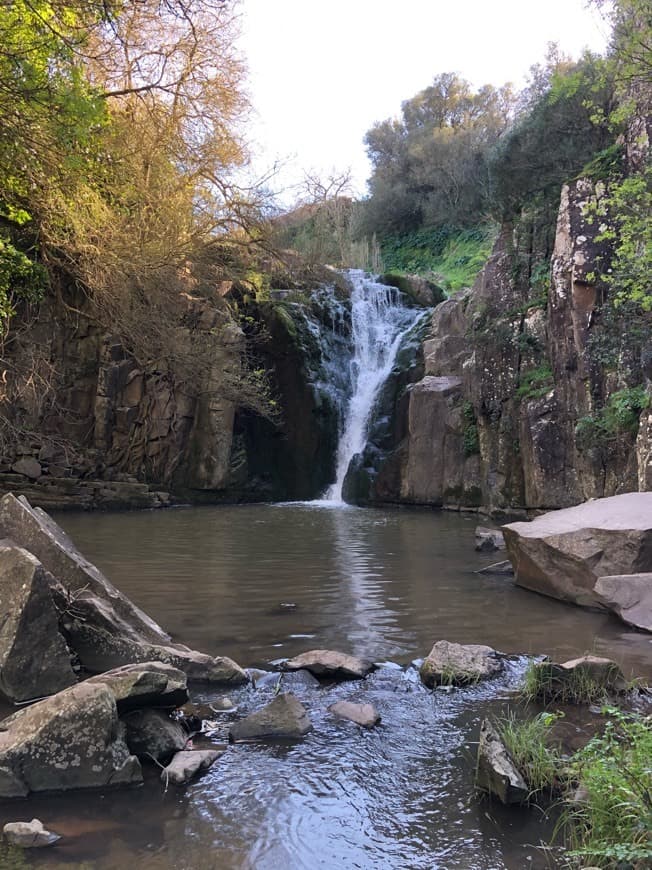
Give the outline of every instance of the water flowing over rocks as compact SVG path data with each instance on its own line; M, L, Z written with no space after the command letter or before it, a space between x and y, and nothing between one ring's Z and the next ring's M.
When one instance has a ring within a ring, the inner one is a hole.
M293 739L299 739L312 730L312 724L306 710L296 697L290 693L279 694L271 703L260 710L233 724L229 731L229 739L233 742L270 738Z
M627 493L622 495L591 501L578 506L548 513L528 523L514 523L503 527L509 557L514 567L516 584L531 590L580 605L600 606L604 603L593 589L601 576L646 572L652 568L652 493Z
M362 660L347 654L331 650L313 650L301 654L281 664L281 669L287 671L306 670L318 677L333 679L342 679L347 680L362 679L376 668L371 661Z
M495 728L488 720L484 719L481 724L476 773L476 788L498 797L503 804L523 803L527 802L530 791L520 771L516 768Z
M435 643L431 651L420 667L420 676L423 683L429 688L441 685L466 685L498 674L503 669L503 663L496 651L485 645L463 645L442 640Z

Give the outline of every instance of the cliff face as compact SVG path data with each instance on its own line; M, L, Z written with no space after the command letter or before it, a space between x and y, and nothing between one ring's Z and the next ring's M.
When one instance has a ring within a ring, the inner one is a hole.
M457 295L435 308L424 345L425 371L422 379L408 387L404 404L405 436L389 456L382 459L375 473L384 480L383 464L393 469L394 488L374 492L369 499L441 506L456 509L481 507L496 514L566 507L590 498L649 488L652 481L652 418L647 410L641 413L638 437L631 428L607 439L601 429L599 413L616 390L636 385L603 364L597 351L609 327L600 320L604 289L597 286L595 275L611 255L606 241L601 241L601 224L591 218L592 207L604 193L604 184L581 179L563 188L551 262L537 256L544 246L529 223L504 227L491 256L472 289Z

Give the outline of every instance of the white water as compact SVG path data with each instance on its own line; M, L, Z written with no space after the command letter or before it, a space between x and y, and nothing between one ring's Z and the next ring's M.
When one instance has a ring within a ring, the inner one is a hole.
M360 270L351 270L348 274L353 286L351 297L351 311L353 346L353 356L350 363L351 371L352 394L344 415L343 428L339 439L335 481L326 492L324 500L341 504L344 479L352 458L363 450L366 442L371 413L378 393L390 373L403 336L423 312L404 307L401 294L397 289L377 283L372 277Z

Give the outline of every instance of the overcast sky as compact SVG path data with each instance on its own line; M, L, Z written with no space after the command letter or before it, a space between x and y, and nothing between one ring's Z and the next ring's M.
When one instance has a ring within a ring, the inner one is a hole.
M584 47L602 52L608 38L608 24L582 0L370 0L243 0L241 48L249 64L249 91L255 111L251 131L259 172L281 158L286 166L277 183L286 187L302 177L303 170L316 170L322 174L351 167L359 193L364 193L369 167L362 139L374 122L399 114L401 102L430 84L436 74L453 70L477 86L487 83L499 85L509 81L522 87L531 65L544 59L548 42L557 42L563 51L577 58Z

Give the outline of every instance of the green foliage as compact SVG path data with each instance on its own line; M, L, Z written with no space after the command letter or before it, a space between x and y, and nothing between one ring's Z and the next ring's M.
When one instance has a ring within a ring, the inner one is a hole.
M575 844L574 855L599 866L615 866L622 862L632 862L639 866L649 866L652 859L652 724L651 718L622 712L613 708L607 708L603 711L609 718L603 734L592 739L585 748L576 753L570 764L571 777L579 782L585 793L585 798L568 812L565 820Z
M472 403L467 401L463 403L462 414L464 427L463 432L463 449L465 457L477 454L480 452L479 432L477 424L477 420Z
M517 718L513 711L509 711L506 715L495 722L496 729L512 760L524 779L531 791L530 797L534 798L545 793L549 795L560 786L560 775L561 761L559 749L550 745L550 729L555 720L564 715L560 713L541 713L533 719L526 720Z
M549 662L531 662L524 675L521 693L525 701L547 703L553 701L557 703L589 704L604 698L605 694L613 679L613 671L607 670L599 678L591 673L589 669L578 667L568 672L560 673L559 666Z
M623 169L624 149L621 142L616 142L603 149L593 156L589 162L583 167L578 176L591 179L593 181L608 181L619 176Z
M547 394L554 385L552 370L548 364L544 364L534 369L529 370L521 374L520 380L520 384L516 391L517 397L522 400L526 400L541 398ZM532 346L526 349L533 350Z
M624 435L633 435L637 433L641 412L650 406L650 397L643 386L622 389L611 394L603 408L592 415L578 419L575 430L578 447L582 450L608 447L610 443L616 442Z
M34 303L40 301L47 285L47 276L44 268L30 259L7 239L0 236L0 322L5 324L15 312L15 305L19 300ZM4 328L0 326L0 337Z

